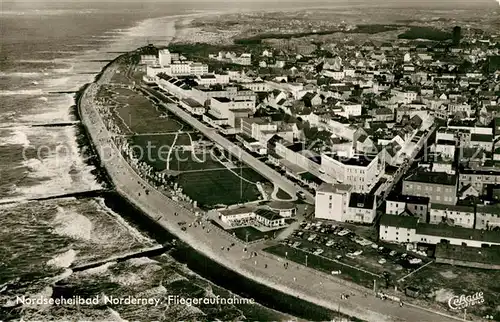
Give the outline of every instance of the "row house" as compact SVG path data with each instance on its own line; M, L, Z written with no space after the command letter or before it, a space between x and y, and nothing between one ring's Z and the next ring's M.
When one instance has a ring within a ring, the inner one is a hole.
M445 224L431 224L418 222L417 218L409 216L401 216L385 214L380 218L379 235L380 240L387 242L406 243L414 243L431 244L436 245L442 243L474 247L480 248L485 246L500 245L500 233L496 231L485 231L457 226L449 226Z
M428 197L421 197L395 194L386 198L386 213L393 215L409 215L413 216L417 218L422 222L428 222L428 213L429 209L430 201Z
M474 228L475 216L475 211L474 207L466 206L449 205L434 203L432 203L430 209L429 223L436 224L445 223L452 226L459 226L467 228Z

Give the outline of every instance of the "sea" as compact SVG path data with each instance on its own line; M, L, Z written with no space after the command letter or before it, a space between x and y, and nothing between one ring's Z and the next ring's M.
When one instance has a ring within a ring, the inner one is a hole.
M92 81L106 63L121 53L152 43L159 45L165 44L173 38L172 23L175 19L203 13L210 13L240 8L237 4L219 3L102 2L2 1L0 23L1 48L0 53L0 321L19 320L57 321L66 320L106 321L247 320L294 320L293 314L308 319L329 319L331 313L254 284L208 260L185 245L176 247L159 256L133 258L122 261L114 261L82 271L73 271L73 267L172 242L174 238L164 231L157 231L139 212L113 192L90 193L108 187L98 163L83 152L89 143L78 119L75 107L75 94L83 85ZM128 297L165 299L170 295L186 298L243 297L256 299L256 304L221 304L215 303L191 305L163 301L159 304L98 303L92 304L23 303L22 298L36 299ZM244 7L250 10L255 6L248 2Z

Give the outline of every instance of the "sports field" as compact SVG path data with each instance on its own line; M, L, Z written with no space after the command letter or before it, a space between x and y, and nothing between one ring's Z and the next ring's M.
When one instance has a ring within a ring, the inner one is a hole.
M178 181L184 192L194 200L197 200L199 204L209 208L219 204L230 205L245 202L258 200L261 195L255 183L259 182L263 183L267 181L260 175L250 168L245 168L241 170L242 177L248 181L242 180L232 172L226 169L220 170L203 170L195 172L186 172L179 175ZM239 174L241 169L235 169L233 171Z

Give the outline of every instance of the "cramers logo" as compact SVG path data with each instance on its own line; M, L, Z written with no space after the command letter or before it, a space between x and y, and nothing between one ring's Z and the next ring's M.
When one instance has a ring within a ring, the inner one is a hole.
M476 305L484 302L484 299L483 292L476 292L475 294L471 295L465 295L455 296L449 299L448 304L450 308L454 310L463 309L467 307Z

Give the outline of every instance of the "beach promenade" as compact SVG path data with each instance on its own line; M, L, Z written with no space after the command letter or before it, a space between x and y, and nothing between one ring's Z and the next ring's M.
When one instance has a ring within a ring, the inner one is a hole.
M108 83L115 71L113 64L104 70L101 78L95 83L89 85L80 98L78 106L83 123L86 127L99 154L102 164L106 169L118 192L160 225L175 235L181 240L211 259L228 268L239 273L248 278L275 289L335 311L369 321L455 321L459 319L407 305L401 307L396 303L374 297L371 291L362 287L294 263L290 262L288 268L284 268L284 260L261 251L258 244L248 247L246 253L244 243L235 241L235 238L206 222L204 228L200 225L182 230L178 223L182 221L193 222L197 216L158 191L136 173L122 156L119 149L112 141L113 134L108 132L95 104L95 96L100 85ZM341 300L341 294L350 294L349 300ZM249 256L254 251L258 253L256 257ZM236 244L227 250L232 243ZM148 189L149 193L144 192Z

